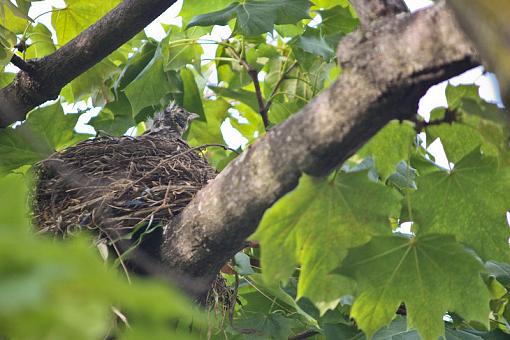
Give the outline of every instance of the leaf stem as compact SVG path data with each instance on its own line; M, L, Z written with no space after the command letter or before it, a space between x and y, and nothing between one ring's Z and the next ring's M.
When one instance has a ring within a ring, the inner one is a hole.
M265 110L268 111L272 103L276 93L279 88L283 82L287 79L287 75L298 65L297 61L294 61L294 62L287 70L283 72L280 78L273 89L265 106Z

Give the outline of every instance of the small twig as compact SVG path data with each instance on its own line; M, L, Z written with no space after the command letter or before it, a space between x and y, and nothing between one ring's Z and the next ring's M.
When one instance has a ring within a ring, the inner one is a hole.
M193 149L200 149L210 147L220 147L224 149L226 151L230 151L238 155L241 153L234 149L222 144L211 143L207 144L204 144L197 147Z
M266 129L269 127L270 123L268 118L268 114L266 105L263 98L261 89L260 84L258 78L258 72L255 70L249 70L248 73L254 83L255 91L259 107L259 112L262 118L264 125Z
M444 123L448 123L451 124L454 122L458 121L458 115L456 110L447 108L445 110L445 115L443 118L439 119L431 120L428 122L422 120L418 120L416 116L411 119L411 121L415 123L415 130L419 133L423 131L423 129L429 126L439 125Z
M235 274L235 281L233 293L232 297L233 296L232 300L234 301L230 301L231 304L229 312L229 319L230 325L233 325L233 323L235 307L237 300L238 291L240 282L239 275L236 270Z
M273 101L275 95L277 91L283 82L287 79L287 75L299 64L296 60L287 70L283 72L280 78L273 89L265 106L265 111L268 112L271 105Z
M123 260L122 259L123 253L122 255L119 249L118 249L116 244L113 240L110 235L103 230L100 229L110 241L111 243L111 245L115 252L119 260L119 262L122 268L127 280L129 284L133 284L132 283L129 272Z
M300 340L309 338L318 334L320 334L320 332L316 330L308 330L297 334L293 336L288 338L288 340Z
M247 61L236 52L235 49L229 46L227 50L231 56L237 60L246 70L248 74L252 80L254 85L259 108L259 112L262 118L264 126L267 130L270 124L268 117L268 114L262 93L259 80L258 79L258 71L250 65L249 65Z
M34 74L34 67L28 63L16 54L13 54L11 58L10 62L21 70L24 71L29 74L32 75Z

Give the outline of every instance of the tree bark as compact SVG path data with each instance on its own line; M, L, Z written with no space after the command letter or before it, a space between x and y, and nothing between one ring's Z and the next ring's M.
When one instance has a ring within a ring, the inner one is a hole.
M323 176L347 159L387 123L393 119L406 119L415 115L418 101L430 86L456 75L478 64L477 55L456 24L450 12L442 3L412 15L404 14L384 19L343 39L338 50L338 56L343 70L340 79L299 112L258 140L217 176L215 180L202 189L187 207L166 227L163 254L167 266L202 280L211 280L222 265L242 247L244 240L254 232L266 209L286 193L295 188L302 172L316 176Z
M20 71L12 83L6 87L0 90L0 128L4 128L17 121L24 120L30 110L45 102L56 98L64 86L72 80L89 69L129 40L172 5L177 0L125 0L115 8L75 38L52 54L37 60L29 60L27 63L33 72Z
M369 26L375 20L404 12L408 12L407 6L403 0L351 0L351 2L355 8L359 19L363 27Z

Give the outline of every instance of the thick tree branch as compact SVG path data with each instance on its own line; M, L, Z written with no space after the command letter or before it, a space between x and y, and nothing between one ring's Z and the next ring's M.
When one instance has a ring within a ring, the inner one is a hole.
M415 114L418 101L430 86L460 73L478 64L476 54L456 25L454 19L442 3L413 15L401 15L389 18L345 38L339 48L339 59L342 65L343 73L338 81L299 112L261 138L235 160L208 185L200 191L191 203L166 228L163 255L167 264L174 269L199 278L212 279L222 265L238 251L247 237L255 230L264 212L277 200L296 186L302 172L317 176L323 176L348 158L390 120L410 118Z
M38 60L29 60L26 64L35 71L33 72L20 71L12 83L6 87L0 90L0 129L7 126L18 120L24 120L28 111L45 102L57 97L62 87L100 61L129 40L173 4L177 0L125 0L115 8L75 38L52 54Z

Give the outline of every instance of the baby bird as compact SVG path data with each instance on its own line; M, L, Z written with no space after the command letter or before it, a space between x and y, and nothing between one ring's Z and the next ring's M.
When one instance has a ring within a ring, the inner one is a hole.
M166 137L181 138L189 127L191 121L199 117L199 115L188 111L174 103L172 103L162 111L155 114L154 118L147 121L147 125L148 129L145 134L154 134L163 135Z

